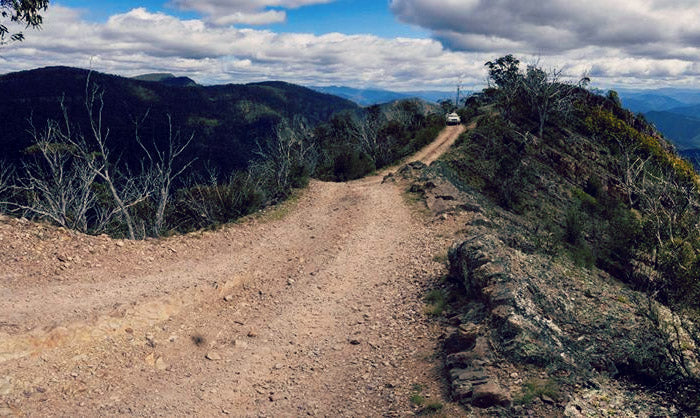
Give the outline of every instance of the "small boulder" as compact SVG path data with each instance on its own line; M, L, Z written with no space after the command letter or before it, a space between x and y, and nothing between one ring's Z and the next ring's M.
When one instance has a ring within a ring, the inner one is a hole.
M154 367L158 370L164 371L168 368L168 364L166 363L165 362L162 357L158 357L155 362Z
M473 387L472 396L470 403L474 406L481 408L487 408L495 406L500 406L507 407L511 405L512 400L509 392L493 381L491 381L484 384L478 385Z
M448 337L444 342L444 349L447 354L452 354L464 351L470 350L473 348L479 333L476 329L472 330L467 330L460 328Z

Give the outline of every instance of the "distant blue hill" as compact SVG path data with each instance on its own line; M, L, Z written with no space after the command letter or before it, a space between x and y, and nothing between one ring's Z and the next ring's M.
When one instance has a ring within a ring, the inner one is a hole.
M684 106L696 104L700 104L700 90L668 88L645 90L635 90L623 89L617 90L625 107L634 112L665 111Z
M696 117L678 113L671 111L653 111L645 113L645 117L654 124L657 129L666 137L674 143L679 150L695 149L700 148L700 117Z
M693 104L691 105L687 105L673 108L668 110L668 112L680 115L682 115L700 119L700 104Z
M436 102L447 99L455 100L455 93L442 91L425 91L395 92L386 90L374 89L359 89L342 86L309 86L309 88L316 91L341 97L352 101L362 106L368 106L376 104L380 104L402 99L413 98L419 98L431 102Z
M623 106L636 113L641 113L668 139L681 151L700 149L700 90L671 88L663 88L650 90L630 90L622 89L618 90Z
M646 93L642 94L621 94L621 99L624 107L636 113L644 113L652 111L664 111L678 107L679 107L689 104L672 98L670 97L657 94Z
M700 149L700 104L695 104L678 107L663 111L654 111L645 113L646 118L650 121L669 139L681 150L694 149Z
M700 104L700 90L696 89L689 89L667 88L653 90L654 95L655 94L666 96L686 104Z

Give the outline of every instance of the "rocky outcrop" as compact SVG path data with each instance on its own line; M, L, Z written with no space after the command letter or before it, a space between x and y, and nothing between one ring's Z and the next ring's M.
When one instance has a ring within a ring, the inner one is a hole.
M503 383L497 376L499 371L494 364L528 365L548 376L567 376L562 381L575 386L591 386L601 376L625 376L644 383L666 382L678 368L668 353L669 341L653 327L644 311L645 301L642 295L621 285L599 272L585 269L572 269L570 264L546 259L540 255L525 254L504 244L500 239L488 232L488 228L471 225L474 238L455 245L449 252L451 276L461 284L473 304L459 319L461 324L445 342L446 361L455 397L466 404L478 407L507 406L518 393L508 394L509 382ZM575 394L566 395L570 403L581 406L586 401ZM567 409L567 403L550 402L562 412ZM552 401L549 397L542 396L542 400Z
M482 211L481 205L474 199L472 195L463 191L452 182L440 174L437 168L439 164L428 166L421 162L412 162L402 167L397 173L398 176L405 179L413 179L409 191L418 194L423 197L426 205L431 212L438 215L454 212L462 211L473 212L477 213Z
M446 361L452 385L453 395L458 401L482 408L488 408L494 406L506 407L511 405L512 399L509 389L500 383L493 365L496 357L492 351L488 339L483 336L480 327L470 324L461 326L445 343L445 349L448 354Z
M536 365L544 367L559 363L563 366L570 363L571 356L566 339L560 328L551 318L553 301L547 300L549 296L558 300L565 298L564 294L545 295L533 280L525 275L516 276L512 271L510 257L497 238L491 235L485 235L476 240L463 242L452 249L449 256L452 276L462 283L469 296L483 303L488 313L488 320L492 327L492 333L500 352L512 360Z
M624 416L674 415L678 410L654 391L669 382L679 382L678 368L699 369L694 358L684 367L682 357L672 354L693 343L680 332L680 338L663 330L645 294L635 291L597 268L576 266L562 251L551 251L551 245L557 245L556 237L540 233L537 219L504 210L460 181L438 161L429 167L421 163L412 163L399 170L392 179L409 179L409 191L420 196L439 222L463 222L463 240L453 245L449 253L450 275L466 295L456 315L446 320L452 326L444 343L445 362L453 396L468 408L488 409L487 414L505 416L588 416L603 406ZM682 394L675 388L670 390L686 408L694 404L689 399L699 391L685 387ZM663 313L663 307L654 303L655 308Z

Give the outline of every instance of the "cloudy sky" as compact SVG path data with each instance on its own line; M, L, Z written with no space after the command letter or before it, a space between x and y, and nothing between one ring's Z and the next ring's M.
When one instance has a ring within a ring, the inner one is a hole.
M25 31L26 41L0 47L0 73L52 65L70 65L128 76L150 72L166 72L189 76L202 84L233 83L278 79L308 85L338 85L385 88L395 90L452 89L460 78L467 87L477 88L485 84L484 62L512 52L526 63L537 62L544 66L562 68L574 79L587 72L598 87L700 87L700 0L296 0L166 0L132 1L52 0L41 31Z

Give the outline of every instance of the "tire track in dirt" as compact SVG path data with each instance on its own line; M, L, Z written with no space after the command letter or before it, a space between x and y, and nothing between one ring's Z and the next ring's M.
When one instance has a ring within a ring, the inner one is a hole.
M462 133L466 132L467 129L474 129L475 123L466 127L460 124L460 125L447 126L432 143L425 147L408 160L409 162L420 161L428 165L435 161L453 145Z

